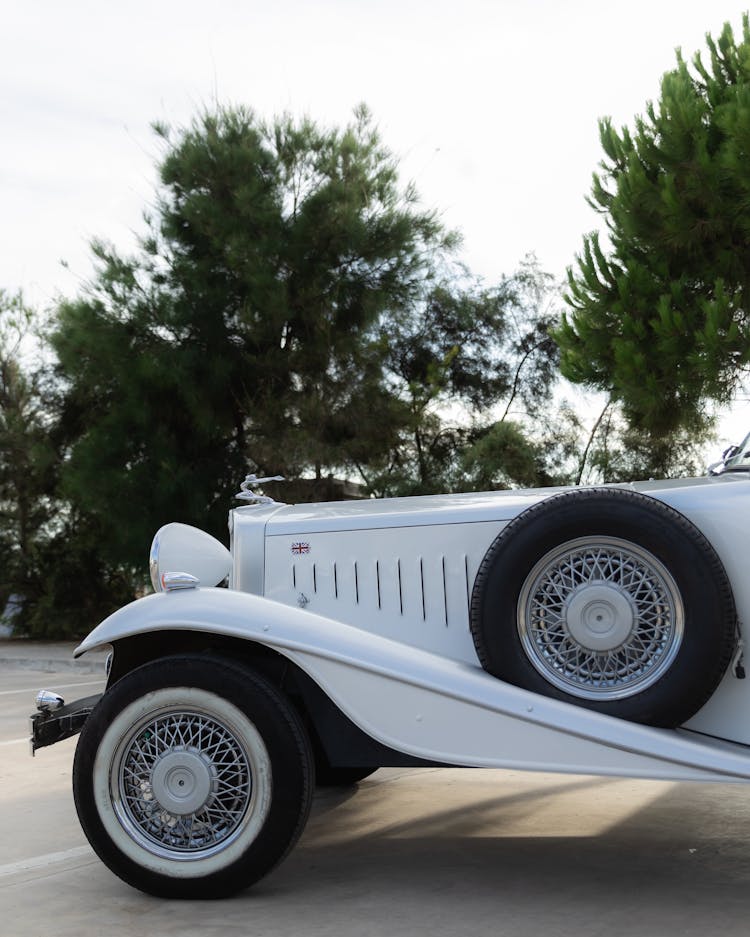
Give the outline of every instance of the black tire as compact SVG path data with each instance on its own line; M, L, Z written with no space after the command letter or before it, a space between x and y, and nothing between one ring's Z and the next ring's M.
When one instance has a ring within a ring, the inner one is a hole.
M579 489L558 494L532 506L507 525L489 548L476 577L471 600L471 630L482 667L500 679L532 691L633 721L663 727L681 726L703 706L720 682L736 647L736 611L727 575L713 547L688 519L660 501L628 489Z
M355 767L341 766L335 767L327 764L316 765L316 783L318 787L334 787L351 786L368 777L379 769L375 767Z
M314 784L314 769L310 744L297 714L285 697L259 674L223 659L182 656L153 661L124 676L106 693L85 724L76 749L73 773L74 802L85 834L102 861L120 878L142 891L165 898L218 898L230 895L257 881L285 857L300 835L309 812Z

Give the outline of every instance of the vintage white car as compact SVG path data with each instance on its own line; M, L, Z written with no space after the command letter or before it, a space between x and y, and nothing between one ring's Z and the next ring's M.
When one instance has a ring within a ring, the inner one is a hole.
M154 895L191 898L228 895L251 884L284 858L303 830L316 783L353 783L382 766L475 766L702 781L750 781L750 685L743 666L743 631L750 619L750 579L744 542L750 523L750 473L746 469L703 478L606 487L494 492L288 506L252 494L253 476L243 486L244 505L230 511L230 549L195 528L170 523L155 535L150 560L155 593L122 608L95 628L74 653L112 645L106 693L69 704L42 690L33 719L32 744L37 749L80 731L73 772L74 798L83 830L101 859L122 879Z

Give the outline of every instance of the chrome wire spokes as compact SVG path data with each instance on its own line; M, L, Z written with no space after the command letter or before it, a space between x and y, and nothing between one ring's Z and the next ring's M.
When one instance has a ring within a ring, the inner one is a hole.
M530 662L549 682L576 696L592 699L616 699L639 692L656 681L673 662L682 638L684 614L680 593L669 571L650 553L636 544L616 538L585 537L561 545L540 560L527 578L519 598L519 635Z
M183 853L188 859L197 854L209 855L230 837L242 822L252 798L252 777L246 752L229 728L213 718L197 712L177 711L155 716L139 726L121 752L118 783L121 805L125 812L132 835L145 845L152 843L173 853Z

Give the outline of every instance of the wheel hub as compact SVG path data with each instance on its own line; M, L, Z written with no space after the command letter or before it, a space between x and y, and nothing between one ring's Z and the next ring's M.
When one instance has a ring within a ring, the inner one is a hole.
M216 771L209 759L198 751L182 747L178 747L162 755L156 762L152 770L151 784L154 797L165 810L180 816L196 813L210 804L216 791L217 781Z
M518 603L518 633L527 659L547 682L567 693L588 700L614 700L632 696L655 684L670 668L680 648L684 625L684 611L679 590L668 570L653 554L638 544L618 538L591 535L564 542L544 555L529 573L520 591Z
M625 593L618 587L600 580L584 584L578 587L567 600L564 615L568 630L573 638L580 646L593 651L611 651L625 644L632 632L636 617L635 610Z

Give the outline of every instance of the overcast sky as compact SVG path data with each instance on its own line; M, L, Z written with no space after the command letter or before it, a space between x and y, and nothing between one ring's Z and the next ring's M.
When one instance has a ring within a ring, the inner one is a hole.
M674 65L677 46L689 57L728 20L739 33L747 0L631 0L627 3L604 0L277 0L134 0L118 4L77 0L0 0L0 88L2 96L0 131L0 287L12 292L21 287L32 304L45 307L59 294L74 294L91 271L88 243L93 236L110 240L126 251L143 228L141 215L153 198L160 147L149 126L157 120L180 126L211 103L249 105L266 118L285 111L327 124L345 124L357 102L368 103L388 147L399 157L405 180L414 179L426 205L440 210L446 223L464 233L464 258L489 283L512 271L526 252L534 251L545 268L560 278L598 219L584 200L600 157L596 119L608 115L626 125L658 94L660 76Z

